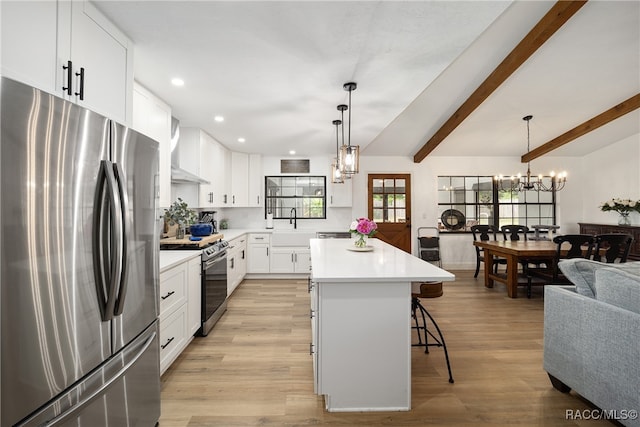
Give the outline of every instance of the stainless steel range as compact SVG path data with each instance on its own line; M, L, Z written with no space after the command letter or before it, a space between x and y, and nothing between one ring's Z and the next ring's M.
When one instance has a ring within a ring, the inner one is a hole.
M208 247L202 250L202 326L199 332L200 335L206 336L226 310L227 286L227 249L230 244L226 241L220 240Z

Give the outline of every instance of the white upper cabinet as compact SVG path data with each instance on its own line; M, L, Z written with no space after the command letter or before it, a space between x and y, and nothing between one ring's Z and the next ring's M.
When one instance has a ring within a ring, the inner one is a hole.
M134 82L133 101L133 112L132 125L133 129L146 135L159 142L159 175L157 179L157 183L159 187L159 206L165 207L171 205L171 154L170 150L171 136L171 107L145 88Z
M262 156L259 154L249 154L237 152L231 152L231 169L227 175L231 177L231 197L228 206L233 207L258 207L262 206L262 181L263 177L262 168Z
M250 154L249 157L248 186L248 207L259 207L263 206L263 194L264 180L262 160L262 155L258 154Z
M28 2L10 2L2 1L0 14L2 21L2 74L64 98L125 124L130 124L132 119L133 70L133 48L130 41L88 1Z
M53 1L39 2L0 1L1 26L1 63L2 75L17 80L46 91L61 96L62 90L56 83L58 36L57 4ZM67 41L71 30L67 29Z
M209 166L213 170L211 171L212 183L212 207L223 207L230 206L229 201L229 189L230 157L230 151L223 145L216 141Z
M231 207L246 207L248 204L248 185L249 163L249 154L237 152L231 152Z
M352 179L346 179L344 183L339 184L329 183L329 194L328 207L352 207ZM331 174L328 177L329 181L331 178Z

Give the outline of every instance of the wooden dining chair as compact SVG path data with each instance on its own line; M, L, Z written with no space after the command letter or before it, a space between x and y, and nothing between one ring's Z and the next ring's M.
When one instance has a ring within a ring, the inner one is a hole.
M527 235L529 229L527 226L523 225L509 224L511 225L504 225L500 228L503 235L505 241L509 240L514 241L524 240L528 240Z
M496 240L496 228L492 225L472 225L471 229L473 236L474 241L483 241ZM481 262L484 262L484 249L478 247L474 245L476 252L476 269L474 274L474 278L477 278ZM501 264L506 265L506 260L499 258L494 260L494 269L497 274L498 265Z
M634 239L630 234L616 233L614 234L601 234L595 236L595 247L593 255L593 260L602 262L611 263L617 262L620 263L625 263L629 254Z
M531 289L533 284L540 285L564 285L572 283L562 273L557 266L561 259L580 258L590 259L594 248L595 240L594 236L581 234L570 234L566 235L557 236L552 240L557 246L555 255L553 261L550 266L527 269L527 297L531 298Z

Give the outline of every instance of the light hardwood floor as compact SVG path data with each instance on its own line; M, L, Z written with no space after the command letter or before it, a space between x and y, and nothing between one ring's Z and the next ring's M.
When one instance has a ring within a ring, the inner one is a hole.
M443 350L431 347L429 355L416 346L412 350L412 410L407 412L353 413L329 413L323 410L323 398L313 394L312 360L309 351L310 338L309 299L306 280L245 280L230 298L227 312L206 338L196 338L162 377L162 406L161 427L188 426L295 426L318 425L345 426L510 426L611 426L610 422L589 420L566 420L565 411L590 409L589 404L574 393L565 395L552 388L542 367L543 301L541 289L534 289L533 299L526 299L522 290L518 299L507 298L505 286L498 284L492 289L485 289L481 277L474 279L471 271L454 271L457 281L444 284L444 297L422 300L442 329L448 346L455 383L449 384Z

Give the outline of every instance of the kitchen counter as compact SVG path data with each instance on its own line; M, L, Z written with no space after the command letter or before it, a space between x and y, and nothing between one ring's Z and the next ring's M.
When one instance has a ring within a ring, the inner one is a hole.
M347 249L354 247L352 239L311 239L311 252L313 279L317 281L330 282L382 282L391 280L396 282L405 281L455 281L455 276L448 272L377 239L369 239L367 244L374 249L370 252L355 252Z
M368 244L374 249L369 252L355 252L347 249L355 247L350 239L311 239L312 281L310 285L312 344L314 363L314 389L317 394L325 396L325 408L331 412L378 411L407 411L411 409L411 287L413 281L454 281L454 275L377 239L369 239Z
M193 258L201 257L201 250L159 250L159 272L161 273L173 267L189 260Z

